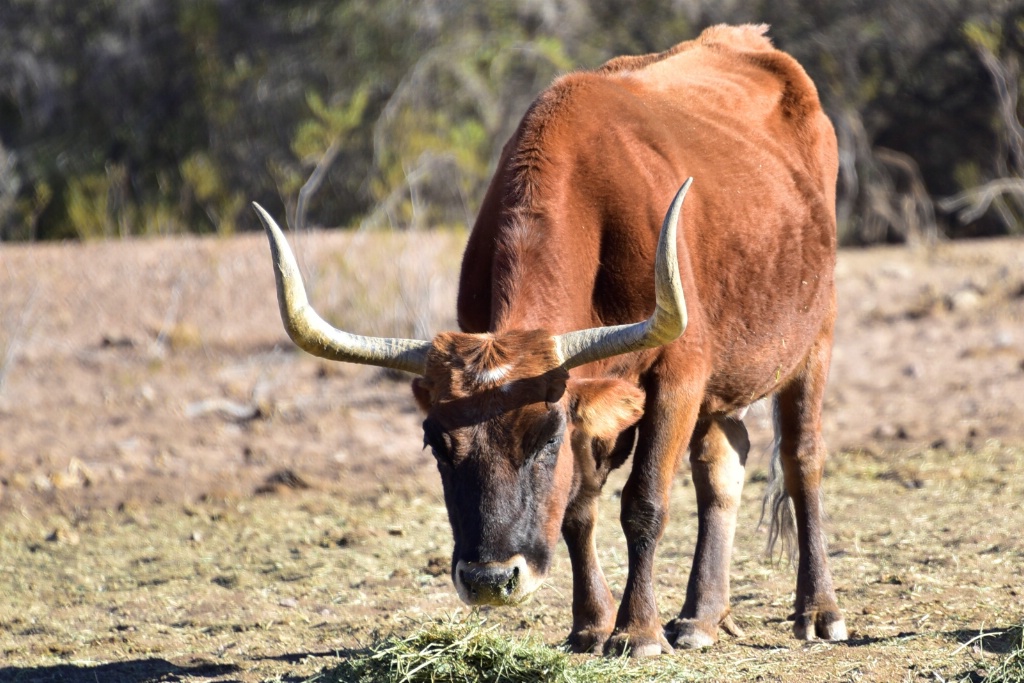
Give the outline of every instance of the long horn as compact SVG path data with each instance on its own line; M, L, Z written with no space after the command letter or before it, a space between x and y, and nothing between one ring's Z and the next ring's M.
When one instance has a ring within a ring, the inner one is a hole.
M401 370L421 375L425 373L427 352L432 347L429 342L409 339L370 337L355 335L334 328L321 318L309 304L298 266L281 230L272 217L255 201L253 205L259 216L269 239L274 265L279 306L284 327L291 338L299 347L312 355L330 360L372 365Z
M650 319L638 323L581 330L558 335L554 339L562 366L567 369L613 356L668 344L683 334L687 325L687 314L677 255L677 229L684 199L693 179L689 177L678 191L663 222L655 260L656 307Z

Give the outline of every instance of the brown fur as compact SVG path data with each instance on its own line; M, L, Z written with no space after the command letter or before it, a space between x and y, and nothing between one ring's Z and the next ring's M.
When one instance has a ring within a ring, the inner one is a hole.
M820 436L820 409L834 322L836 140L810 79L793 58L772 48L763 27L720 27L657 55L616 58L596 71L567 74L539 96L507 144L466 247L457 308L463 333L439 334L415 395L454 443L454 463L472 462L480 486L490 489L528 467L532 431L561 414L567 431L548 481L555 482L538 504L542 537L552 542L559 526L567 540L574 571L573 648L630 648L638 655L671 649L661 629L653 589L653 556L667 518L668 492L682 452L689 446L711 482L717 466L701 459L735 457L735 430L719 420L769 394L779 393L781 451L787 490L794 501L801 541L797 593L797 636L841 637L844 633L823 549L818 494L825 451ZM680 227L679 260L690 323L684 335L671 345L575 368L570 376L557 365L550 335L588 327L636 322L650 316L654 303L653 262L661 219L675 191L687 176L695 177ZM705 527L681 621L698 619L701 639L671 628L667 636L682 645L717 639L717 627L728 617L728 560L736 508L709 482L697 505ZM635 443L635 454L621 503L629 554L629 575L617 614L591 546L597 495L609 471L624 461ZM500 538L484 538L481 547L498 547Z

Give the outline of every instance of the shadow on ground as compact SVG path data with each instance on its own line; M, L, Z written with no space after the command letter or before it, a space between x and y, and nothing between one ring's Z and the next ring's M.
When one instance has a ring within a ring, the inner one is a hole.
M370 652L370 648L358 648L356 649L345 649L316 652L301 652L267 656L253 658L254 661L278 661L296 664L310 658L323 659L327 658L346 659L357 656L365 655Z
M1003 627L955 630L944 633L949 639L961 643L961 647L966 647L976 645L979 649L991 654L1005 655L1020 650L1022 637L1021 630L1024 626L1020 624L1013 624Z
M132 661L104 664L94 666L69 664L38 667L0 667L0 681L7 683L112 683L147 683L159 681L178 681L185 677L197 679L221 677L239 671L238 666L203 663L192 666L184 666L176 665L162 659L144 659Z

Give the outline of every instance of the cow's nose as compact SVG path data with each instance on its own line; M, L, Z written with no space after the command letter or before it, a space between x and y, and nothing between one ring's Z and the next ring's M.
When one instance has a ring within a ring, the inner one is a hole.
M458 570L459 580L465 588L472 603L479 604L508 604L513 598L519 586L520 578L520 568L517 563L512 565L492 564L465 563Z

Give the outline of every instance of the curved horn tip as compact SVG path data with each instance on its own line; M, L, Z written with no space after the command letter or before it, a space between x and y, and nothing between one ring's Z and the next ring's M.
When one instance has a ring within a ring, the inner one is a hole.
M658 245L655 268L657 310L655 316L651 318L650 323L658 328L652 336L661 343L667 343L675 340L685 331L687 324L687 313L677 253L677 235L681 219L684 200L693 180L690 176L679 188L665 217Z
M686 179L682 184L675 195L668 212L666 216L666 219L673 214L679 212L683 202L694 180L692 176Z
M251 203L265 229L268 230L279 227L271 215L257 202L253 201Z
M431 342L398 338L366 337L349 333L329 325L309 304L297 263L281 229L271 215L256 202L252 202L269 239L275 268L275 280L281 317L288 334L299 347L312 355L330 360L371 365L402 370L421 375L425 374L427 354L432 346Z
M676 235L684 198L693 180L691 176L679 188L664 219L659 237L655 261L655 283L656 307L651 317L638 323L568 332L554 337L557 356L563 368L567 369L612 356L671 343L683 334L687 326L687 311L677 253Z

